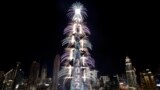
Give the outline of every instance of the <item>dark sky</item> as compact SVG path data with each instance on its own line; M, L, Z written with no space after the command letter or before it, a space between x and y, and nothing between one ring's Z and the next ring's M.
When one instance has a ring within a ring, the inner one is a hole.
M128 2L113 2L98 0L83 1L79 1L84 4L88 11L88 16L86 20L88 28L89 26L91 33L89 38L93 46L93 50L90 52L92 56L96 62L96 68L101 74L118 73L124 72L124 60L126 55L127 55L132 59L133 65L138 69L136 70L141 71L148 67L155 72L157 68L160 63L159 54L159 44L160 39L159 26L159 11L157 2L136 2L132 1ZM16 65L16 61L21 61L24 71L28 72L30 64L34 60L40 61L43 64L47 64L50 73L52 69L52 63L57 52L62 53L64 48L61 45L61 40L64 38L63 33L64 28L66 27L69 21L68 17L66 16L68 8L76 1L72 0L55 0L51 2L45 1L39 1L35 2L31 1L20 1L6 2L2 3L1 13L0 22L1 20L0 40L1 44L0 51L1 52L0 57L0 70L4 70L7 71Z

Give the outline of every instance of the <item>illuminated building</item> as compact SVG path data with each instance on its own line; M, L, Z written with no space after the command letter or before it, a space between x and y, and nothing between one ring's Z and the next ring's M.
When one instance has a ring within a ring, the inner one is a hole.
M91 84L91 82L96 82L96 78L95 75L91 75L91 73L92 69L96 66L94 64L95 62L93 58L91 56L88 49L92 50L92 47L87 37L90 35L90 32L87 26L85 25L84 20L85 18L83 17L87 16L86 11L86 10L81 3L76 3L72 5L72 6L69 10L69 11L68 15L71 17L71 21L69 25L65 28L64 33L67 37L63 40L62 46L67 45L65 52L61 57L61 63L66 63L63 65L65 65L63 69L62 68L59 74L59 76L60 76L64 78L62 86L64 90L90 90L92 89Z
M160 90L160 74L159 74L155 76L156 81L156 85L158 89L159 90Z
M3 90L3 89L6 90L13 90L15 88L17 81L17 75L19 72L20 66L20 62L17 62L17 66L14 68L10 70L6 73L5 72L4 79L2 89Z
M29 77L28 82L28 86L29 90L36 90L37 86L37 82L39 74L40 66L40 65L37 61L33 61L31 66L30 69Z
M45 66L43 66L41 70L41 71L40 84L44 84L44 83L47 78L47 67Z
M60 56L61 55L57 54L54 60L53 71L53 75L52 88L53 90L57 90L58 88L58 82L59 84L58 80L58 76L60 65Z
M110 77L111 82L110 86L110 90L119 90L119 76L117 75L113 75L115 76Z
M160 90L160 63L158 66L157 73L155 75L156 87L157 85L158 90Z
M142 88L145 90L156 90L156 85L154 77L152 73L149 69L146 69L146 71L142 73L140 73L141 83Z
M47 73L47 66L45 65L43 65L41 69L41 72L40 77L37 81L36 84L37 82L36 86L36 90L55 90L53 89L52 88L52 78L48 78Z
M18 89L22 84L24 77L24 73L21 68L21 62L17 62L17 66L14 70L14 80L13 89L18 90Z
M137 78L135 72L136 71L134 67L132 65L131 61L127 56L125 62L126 60L126 74L127 82L129 86L129 90L137 90Z
M109 81L110 81L110 78L107 76L100 76L100 79L102 79L104 84Z

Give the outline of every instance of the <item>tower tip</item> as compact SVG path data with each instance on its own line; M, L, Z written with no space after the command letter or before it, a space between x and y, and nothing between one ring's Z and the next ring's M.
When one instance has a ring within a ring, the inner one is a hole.
M127 61L125 62L130 62L130 59L127 55L125 60Z

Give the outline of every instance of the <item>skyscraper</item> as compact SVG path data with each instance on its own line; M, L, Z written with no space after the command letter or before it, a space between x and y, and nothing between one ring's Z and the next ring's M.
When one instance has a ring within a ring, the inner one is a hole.
M14 67L13 77L12 75L13 80L13 84L12 88L15 89L17 83L18 84L22 79L21 74L22 76L21 72L22 72L21 66L21 62L17 62L17 64L15 68Z
M58 86L58 76L60 65L60 56L61 55L57 54L54 60L54 61L53 65L54 63L53 68L53 75L52 88L53 90L57 90Z
M45 64L43 67L42 65L41 73L40 84L43 84L47 78L47 66Z
M129 86L129 90L137 90L137 79L135 71L136 71L134 67L133 67L130 59L128 58L130 57L126 57L126 61L125 59L126 63L126 74L127 82Z
M38 77L39 75L40 65L37 61L33 61L31 66L30 69L29 77L28 81L29 79L28 83L29 87L28 85L29 89L30 90L36 90Z
M144 90L156 90L156 85L154 77L152 73L149 69L146 69L146 71L141 73L140 74L141 81L141 85Z
M117 75L115 75L111 77L111 88L109 89L114 90L119 90L119 76Z
M88 49L90 49L91 51L92 47L91 44L88 39L88 35L90 35L90 32L88 28L84 22L85 17L87 16L86 11L86 10L82 4L80 3L74 3L70 9L69 10L68 16L72 17L71 18L71 21L69 25L65 28L64 33L66 36L66 37L63 41L62 46L67 45L65 52L61 57L61 63L66 63L63 65L65 65L63 69L61 69L61 75L65 76L64 79L63 88L66 90L90 90L91 88L91 81L96 81L96 77L92 77L90 72L95 66L95 62L93 58L91 56ZM65 87L67 86L67 83L69 87ZM94 74L93 76L95 76ZM69 83L70 81L70 85Z
M0 89L2 89L4 77L4 71L0 71Z

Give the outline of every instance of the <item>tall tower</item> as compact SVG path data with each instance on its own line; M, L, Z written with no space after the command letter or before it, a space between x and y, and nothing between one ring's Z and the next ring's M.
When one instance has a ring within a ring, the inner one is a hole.
M126 63L126 72L127 82L129 86L129 90L137 90L137 78L135 73L135 69L132 65L131 61L128 56L127 58L126 56L126 61L125 59Z
M91 80L96 81L95 77L92 77L95 75L91 75L91 69L95 68L94 67L94 63L95 63L93 59L89 53L89 49L91 50L92 48L90 43L88 39L88 35L90 35L90 32L88 28L85 24L84 21L84 17L87 16L86 12L85 12L86 10L82 4L80 3L76 3L75 2L69 10L68 16L69 15L71 18L71 23L65 28L64 33L67 37L63 40L62 46L67 45L65 52L61 57L61 63L64 63L64 65L59 74L61 77L65 75L64 79L63 88L66 90L91 90ZM66 87L69 82L71 83Z
M41 74L41 82L39 83L43 84L44 84L44 83L47 78L47 66L45 64L43 67L42 65Z
M28 82L29 86L29 90L36 90L37 82L39 74L40 66L40 65L37 61L33 61L30 69L29 78L29 84Z
M61 55L57 54L54 60L53 71L53 77L52 88L53 90L57 90L58 86L58 74L60 66L60 56Z

